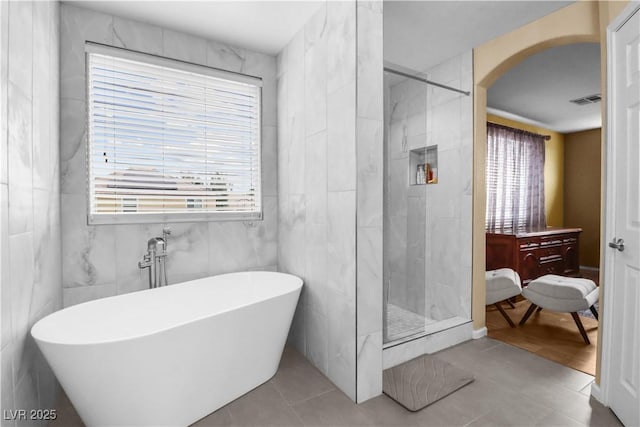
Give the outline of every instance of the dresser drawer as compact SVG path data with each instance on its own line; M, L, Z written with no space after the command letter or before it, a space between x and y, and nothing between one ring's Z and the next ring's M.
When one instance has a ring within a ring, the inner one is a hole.
M528 251L539 248L540 246L540 239L538 238L530 238L526 239L524 238L522 239L518 239L517 243L520 251Z

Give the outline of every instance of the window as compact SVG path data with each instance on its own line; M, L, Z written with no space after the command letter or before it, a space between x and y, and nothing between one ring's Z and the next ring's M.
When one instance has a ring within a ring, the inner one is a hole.
M89 223L109 223L212 220L252 220L261 218L261 79L125 50L87 43L87 63L89 202Z
M487 189L486 222L486 230L507 229L541 228L546 226L544 194L544 165L545 155L544 136L487 122L488 139L487 144L486 181Z

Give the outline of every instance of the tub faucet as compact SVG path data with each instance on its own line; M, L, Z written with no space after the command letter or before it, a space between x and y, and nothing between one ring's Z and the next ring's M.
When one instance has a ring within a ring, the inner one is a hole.
M171 230L168 228L163 228L163 237L153 237L148 240L147 245L147 253L144 255L142 260L138 262L138 266L140 269L149 268L149 287L154 288L168 285L165 262L167 254L167 236L171 234Z

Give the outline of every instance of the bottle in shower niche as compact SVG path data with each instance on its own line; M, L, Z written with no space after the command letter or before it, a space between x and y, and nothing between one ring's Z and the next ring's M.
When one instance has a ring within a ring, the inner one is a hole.
M425 184L426 180L425 170L423 164L419 164L417 167L416 180L416 184Z

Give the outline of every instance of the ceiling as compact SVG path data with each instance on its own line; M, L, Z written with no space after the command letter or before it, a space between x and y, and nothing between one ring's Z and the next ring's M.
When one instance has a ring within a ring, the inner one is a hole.
M110 1L66 1L69 3L86 8L208 38L236 46L274 55L279 53L317 10L323 2L319 1L224 1L220 0L200 1L134 1L112 0Z
M386 0L384 4L384 59L393 63L419 71L423 71L483 43L538 19L574 2L571 1L392 1Z
M574 105L569 100L600 93L600 45L593 43L581 43L552 48L529 57L506 73L489 88L487 95L488 111L498 115L547 128L562 133L568 133L601 127L601 102L582 105Z

